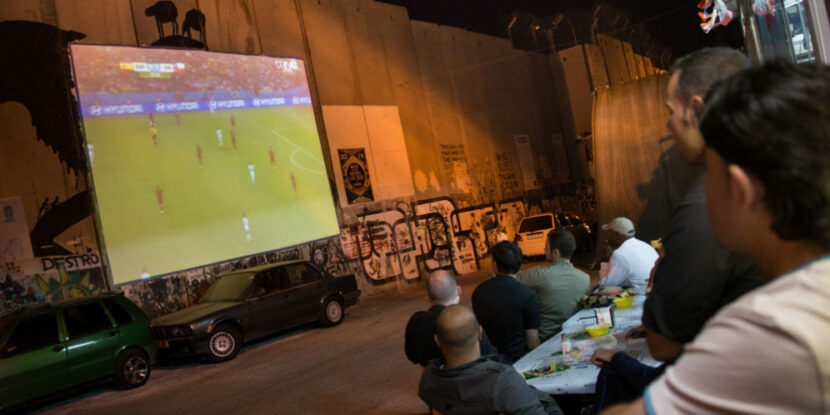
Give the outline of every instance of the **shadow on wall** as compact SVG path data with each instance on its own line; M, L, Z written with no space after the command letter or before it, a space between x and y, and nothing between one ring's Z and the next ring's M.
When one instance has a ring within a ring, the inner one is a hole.
M637 238L646 242L664 236L668 228L673 213L690 183L702 170L698 168L690 167L682 158L677 150L676 146L672 146L661 154L657 166L651 174L651 180L647 183L637 185L637 193L639 200L645 201L645 206L640 217L635 219ZM660 144L669 141L671 137L661 137Z

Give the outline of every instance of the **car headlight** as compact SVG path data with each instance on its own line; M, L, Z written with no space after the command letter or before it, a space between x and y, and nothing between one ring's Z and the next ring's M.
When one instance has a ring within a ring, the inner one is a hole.
M190 327L186 325L182 325L184 326L175 326L170 329L170 332L171 336L176 336L174 337L183 336L188 336L192 334L192 331Z

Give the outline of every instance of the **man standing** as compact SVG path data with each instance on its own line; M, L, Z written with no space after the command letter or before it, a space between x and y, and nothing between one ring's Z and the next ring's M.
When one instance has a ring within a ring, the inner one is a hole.
M445 270L438 270L431 273L427 282L427 294L431 307L426 311L419 311L413 314L407 323L405 338L405 352L409 360L414 363L426 366L430 361L441 357L441 353L434 339L437 319L440 312L448 306L459 303L461 294L461 287L457 285L456 281L452 274ZM498 353L490 342L485 333L482 333L480 344L481 355L487 355Z
M252 184L256 183L255 182L255 168L252 162L250 162L248 166L249 173L251 180Z
M704 182L710 223L718 243L756 261L769 283L737 299L712 318L693 342L686 346L680 359L646 389L643 398L629 405L612 408L607 414L671 414L736 413L747 414L826 413L830 405L830 232L830 88L830 67L774 62L761 67L748 69L717 85L708 94L699 126L706 143L705 158L707 170Z
M579 301L588 291L590 287L590 277L585 273L575 268L569 260L576 250L576 244L574 236L569 231L553 231L548 234L545 249L546 259L551 261L551 265L535 267L521 271L517 274L516 279L534 289L536 293L539 306L541 323L539 331L539 338L542 343L560 330L563 323L577 311Z
M197 156L200 168L201 166L202 168L202 150L199 144L197 144L196 149Z
M155 148L156 146L157 148L157 134L158 132L156 127L152 126L149 129L152 139Z
M155 190L155 191L157 198L157 202L159 206L160 210L160 213L164 213L163 192L163 190L159 187L161 186L156 185Z
M540 344L538 330L540 326L539 311L536 295L530 288L517 281L515 277L522 263L522 251L514 242L499 242L490 249L497 275L481 283L473 292L472 303L475 313L497 350L512 363Z
M219 147L223 147L223 137L221 129L217 127L216 132L217 139L218 141L218 145Z
M456 304L447 307L438 315L435 339L439 346L445 361L433 361L425 370L420 381L418 395L428 406L445 415L461 414L468 415L514 414L531 415L561 414L562 412L552 398L528 385L513 367L480 357L479 342L482 336L482 331L472 311L465 306Z
M250 232L249 221L245 213L243 212L242 220L243 226L246 236L246 242L250 243L252 239Z
M275 155L273 150L270 146L268 152L271 168L274 168L275 166Z
M608 224L602 225L601 229L609 234L606 243L614 250L610 260L610 268L607 276L599 282L601 286L631 286L635 294L644 294L650 273L658 257L657 252L648 244L635 238L635 229L633 223L626 217L617 217Z

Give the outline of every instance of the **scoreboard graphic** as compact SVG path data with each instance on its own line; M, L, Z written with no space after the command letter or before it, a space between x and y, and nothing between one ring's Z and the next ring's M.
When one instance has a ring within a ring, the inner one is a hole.
M185 63L158 63L136 62L119 62L119 68L124 71L130 71L137 72L140 78L162 78L160 79L170 78L173 73L185 73Z

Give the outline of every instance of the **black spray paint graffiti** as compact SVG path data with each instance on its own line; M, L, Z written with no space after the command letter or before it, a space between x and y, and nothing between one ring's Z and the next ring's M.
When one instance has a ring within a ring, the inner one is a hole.
M515 225L525 214L524 203L517 199L459 209L451 198L443 197L410 203L398 202L392 210L365 211L358 215L359 221L342 230L340 240L346 257L353 260L360 260L365 278L374 285L383 285L401 278L407 281L417 281L423 275L437 269L451 269L460 274L476 271L479 267L479 259L489 256L489 248L496 240L500 232L513 232Z

